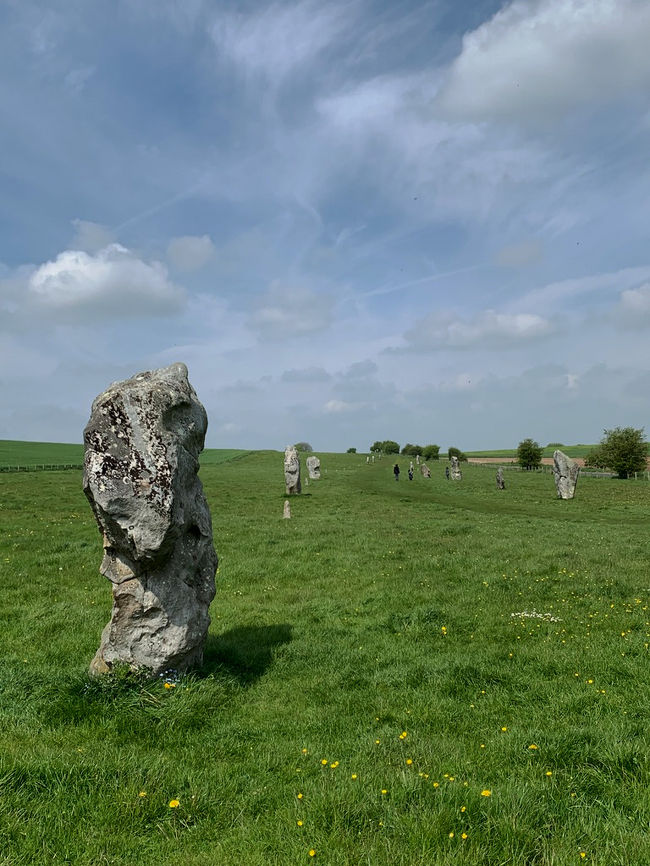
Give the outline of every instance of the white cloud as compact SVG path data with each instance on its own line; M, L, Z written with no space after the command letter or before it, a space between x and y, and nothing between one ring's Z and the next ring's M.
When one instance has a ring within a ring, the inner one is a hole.
M418 325L405 333L404 337L412 348L424 350L442 348L466 348L478 346L499 349L548 336L556 330L550 320L538 315L529 313L509 314L486 310L469 320L465 320L459 317L433 312L424 317Z
M331 376L324 368L315 366L310 367L301 369L292 369L284 371L281 376L281 381L289 383L312 384L330 382Z
M519 299L518 304L529 308L533 307L554 308L565 307L569 300L585 294L593 294L604 291L612 292L621 290L650 277L650 265L622 269L617 271L572 278L554 282L528 292Z
M336 414L349 412L357 410L364 407L364 403L353 403L336 399L331 399L323 406L323 411L328 414Z
M200 236L185 236L172 238L167 249L167 257L171 265L176 269L180 271L188 272L200 269L212 258L215 252L214 244L208 235Z
M623 326L635 328L644 328L650 325L650 282L647 282L637 288L625 290L621 293L619 305L616 310L616 314L619 321Z
M315 0L303 0L296 3L273 3L259 12L248 14L227 12L217 15L209 31L219 51L249 74L261 75L277 84L297 67L311 62L344 28L349 16L345 6L334 3L323 4Z
M250 325L264 339L289 339L327 328L331 321L333 300L329 295L318 293L306 288L286 286L275 280L267 293L260 298L257 308L250 318Z
M184 302L184 291L169 281L166 268L159 262L146 263L119 244L111 244L94 255L78 250L67 250L59 254L55 260L45 263L32 272L27 282L28 299L35 309L59 314L71 318L99 312L105 315L128 318L137 315L163 315L176 312Z
M629 95L629 91L650 87L650 4L636 0L515 0L475 30L464 35L462 52L452 65L448 79L439 94L439 104L453 116L477 121L497 119L533 121L553 118L585 105L595 105Z

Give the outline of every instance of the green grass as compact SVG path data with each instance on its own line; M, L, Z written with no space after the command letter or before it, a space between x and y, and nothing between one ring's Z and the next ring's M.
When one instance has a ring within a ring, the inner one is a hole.
M510 449L473 451L466 452L467 457L509 457L516 458L517 454L517 448ZM583 457L597 446L593 445L579 444L570 446L562 445L559 449L569 457ZM544 447L542 457L552 457L556 447ZM441 455L441 460L447 455Z
M281 452L256 452L200 469L212 512L220 565L204 668L169 687L121 674L91 682L85 674L110 613L110 584L98 574L102 545L76 471L0 476L0 564L2 579L0 682L0 864L210 864L489 864L644 864L650 862L650 792L647 525L649 486L644 482L581 478L575 501L557 501L550 474L506 473L507 490L497 492L492 469L464 466L462 483L446 482L441 463L429 479L393 481L389 459L368 466L360 455L320 455L325 475L291 500L292 520L281 519L284 496ZM510 615L536 612L545 618Z
M32 465L43 464L66 464L83 462L83 444L75 444L30 442L10 440L0 440L0 466Z

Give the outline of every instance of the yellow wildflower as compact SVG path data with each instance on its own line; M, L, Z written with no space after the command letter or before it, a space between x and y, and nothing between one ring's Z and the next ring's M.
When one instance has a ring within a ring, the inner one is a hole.
M171 799L169 803L169 808L177 808L180 804L179 800L175 799Z
M485 789L481 791L481 795L485 797L490 797L492 792L488 789Z

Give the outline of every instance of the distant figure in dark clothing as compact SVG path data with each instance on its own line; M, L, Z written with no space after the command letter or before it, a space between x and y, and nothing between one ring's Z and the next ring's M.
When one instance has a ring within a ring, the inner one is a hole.
M445 476L448 481L450 478L450 471L449 466L446 466L445 471Z
M412 481L413 479L413 469L409 467L408 474L409 481Z
M399 476L400 472L399 465L396 463L394 466L393 471L396 482L397 481L399 480Z

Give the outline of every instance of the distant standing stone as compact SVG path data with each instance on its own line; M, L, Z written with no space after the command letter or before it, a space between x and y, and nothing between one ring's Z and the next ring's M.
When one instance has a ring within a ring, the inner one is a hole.
M286 519L290 519L291 517L291 513L289 500L285 500L284 505L283 514L283 518Z
M496 475L496 484L497 488L501 490L505 489L505 482L502 468L498 468Z
M416 455L416 464L419 465L420 463L420 459L419 455Z
M459 460L457 456L451 456L451 480L462 480L462 473L459 464Z
M431 473L428 467L425 463L422 463L420 467L421 472L422 476L426 478L430 478L431 477Z
M576 462L559 450L555 450L553 455L554 461L554 474L557 493L557 497L566 500L574 498L580 467Z
M213 547L211 516L197 472L207 426L207 415L188 379L187 366L178 362L166 368L143 373L112 385L95 399L84 435L85 450L83 486L103 538L104 554L100 572L112 582L113 600L111 619L103 631L100 646L90 667L91 674L107 673L117 661L158 673L171 669L179 671L201 663L204 644L210 622L208 610L216 591L214 578L218 560Z
M293 494L301 494L300 466L300 462L297 450L294 446L287 446L284 458L284 467L286 491L286 495Z
M318 457L311 455L306 460L306 465L308 470L308 474L310 479L318 480L321 476L320 465L320 461Z

